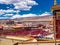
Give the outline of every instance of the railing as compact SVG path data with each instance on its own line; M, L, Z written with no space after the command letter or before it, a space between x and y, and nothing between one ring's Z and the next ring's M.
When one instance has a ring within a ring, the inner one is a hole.
M9 40L12 41L13 45L51 45L60 44L60 40L47 40L41 41L41 40L36 42L24 41L22 41L18 39L13 38L9 38L3 37L4 38L0 37L3 39ZM17 42L16 43L16 41L17 41ZM8 43L8 42L7 41L7 43ZM9 41L9 43L10 43L10 42ZM14 44L14 42L15 42L15 43Z
M18 45L55 45L55 41L41 41L37 42L23 42L21 43L22 42L17 42Z

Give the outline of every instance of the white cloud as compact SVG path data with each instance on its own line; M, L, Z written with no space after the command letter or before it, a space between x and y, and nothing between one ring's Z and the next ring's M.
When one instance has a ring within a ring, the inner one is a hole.
M11 19L14 19L24 17L33 17L38 15L34 14L25 14L21 15L17 14L11 17Z
M0 17L0 19L9 19L9 17Z
M3 16L13 16L13 14L6 14Z
M0 14L8 13L13 12L17 12L17 11L9 9L7 10L0 10Z
M38 16L44 16L51 15L49 12L45 12L40 15Z
M4 10L0 10L0 15L4 14Z
M14 19L19 18L22 16L17 14L13 16L9 19Z
M10 12L14 12L14 10L9 10L11 9L7 10L3 10L8 13Z
M38 5L38 3L35 1L34 0L0 0L0 2L1 4L13 4L15 8L14 9L8 9L8 10L0 10L0 15L6 16L5 17L13 16L10 18L29 17L29 16L32 16L36 14L25 14L21 16L21 15L18 14L18 12L20 12L21 10L30 10L32 8L33 5ZM17 13L16 15L13 14L13 12ZM17 11L14 10L14 9L17 9ZM7 8L9 8L8 6ZM12 14L10 14L11 12ZM1 16L0 19L1 19ZM19 11L20 10L20 11ZM4 15L3 14L4 14ZM2 18L3 18L3 17Z
M36 1L32 0L0 0L0 3L5 4L13 4L15 7L15 9L24 10L30 10L28 9L32 8L33 5L38 5L38 3Z
M9 10L0 10L0 14L2 17L2 15L5 16L13 16L14 14L13 15L14 11L16 13L21 12L19 10L15 11L16 10L7 9ZM3 15L3 14L4 14L5 15Z
M20 17L33 17L38 15L35 14L25 14Z
M15 19L23 17L32 17L39 16L43 16L52 15L48 12L46 12L40 15L39 13L39 15L30 13L28 14L24 14L22 15L18 14L19 11L15 11L17 12L17 14L13 15L15 14L7 14L3 15L6 17L0 17L0 19L8 19L6 18L11 19ZM10 18L8 17L11 16ZM8 12L9 12L9 11L8 10Z
M15 12L15 13L21 12L19 10L15 11L15 10L8 9L8 10L0 10L0 16L4 16L4 19L5 17L13 16L14 14L13 14ZM1 17L0 18L1 18ZM2 17L3 18L3 17Z

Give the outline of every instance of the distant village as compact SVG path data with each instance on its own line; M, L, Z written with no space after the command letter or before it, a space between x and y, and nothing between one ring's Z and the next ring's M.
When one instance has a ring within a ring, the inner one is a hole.
M54 39L54 35L53 31L54 33L53 28L53 15L48 15L46 16L42 16L38 17L40 16L33 17L29 17L19 18L11 20L0 20L0 30L1 36L9 35L18 36L29 36L27 35L34 37L47 38ZM52 35L50 38L49 35ZM2 33L1 34L1 32L2 32ZM34 36L35 35L37 36ZM39 35L39 36L38 37L38 35Z

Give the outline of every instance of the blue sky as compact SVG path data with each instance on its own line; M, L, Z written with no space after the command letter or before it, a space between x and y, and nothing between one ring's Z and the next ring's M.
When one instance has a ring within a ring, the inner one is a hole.
M54 4L54 0L0 0L0 19L13 19L23 17L28 17L32 16L30 17L35 16L46 15L50 15L51 14L52 16L51 9L51 8ZM60 0L57 0L57 4L59 5L60 4Z

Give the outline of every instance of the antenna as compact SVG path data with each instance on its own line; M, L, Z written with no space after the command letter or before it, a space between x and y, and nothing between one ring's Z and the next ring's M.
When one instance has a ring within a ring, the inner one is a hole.
M54 5L57 5L57 1L55 0L54 1Z

